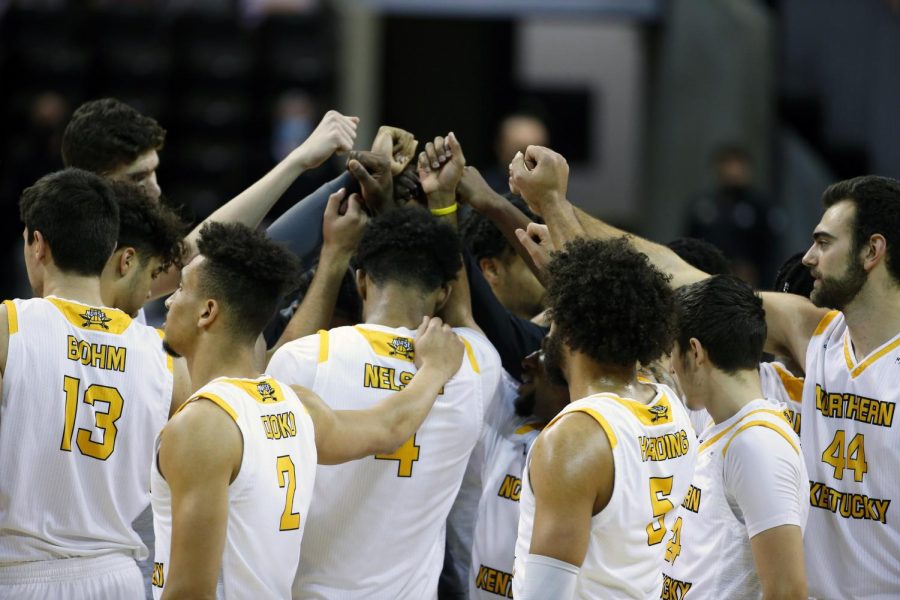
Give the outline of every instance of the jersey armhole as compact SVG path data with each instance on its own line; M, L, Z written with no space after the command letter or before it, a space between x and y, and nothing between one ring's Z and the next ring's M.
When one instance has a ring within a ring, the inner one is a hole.
M820 321L813 332L812 337L818 336L825 332L825 331L831 323L838 315L840 311L834 310L825 314Z
M578 407L560 414L548 423L546 428L550 427L561 418L566 415L576 412L582 412L590 416L598 423L605 433L608 439L611 449L615 448L617 444L617 438L611 426L605 418L599 412L592 408L586 407Z
M322 363L327 361L329 357L329 331L325 330L320 330L317 332L319 339L319 349L317 362Z
M174 359L171 354L164 349L163 351L165 355L166 359L166 365L169 372L174 375ZM165 334L163 330L158 328L154 328L160 338L162 344L165 340Z
M473 349L471 345L468 340L461 336L458 336L464 345L465 351L473 371L478 374L480 374L480 368L478 363Z
M237 414L231 406L219 396L204 391L204 392L198 395L191 397L187 400L177 409L173 415L173 417L182 411L187 406L197 400L207 400L216 405L224 411L238 424L238 419Z
M755 426L765 427L774 431L784 438L797 454L802 456L798 446L785 431L776 425L767 421L761 420L754 420L744 424L735 431L730 437L722 449L722 453L723 459L727 454L728 448L733 441L742 431Z

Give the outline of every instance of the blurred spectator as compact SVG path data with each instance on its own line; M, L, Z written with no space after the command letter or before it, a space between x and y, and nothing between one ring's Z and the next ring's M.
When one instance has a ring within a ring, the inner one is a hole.
M497 164L484 170L484 178L491 187L499 193L509 192L508 179L508 166L517 152L524 151L530 145L549 146L549 136L547 128L543 121L536 116L525 113L513 113L502 120L499 127L495 143L495 153Z
M687 236L703 239L720 248L731 261L733 273L756 287L762 281L771 280L771 259L781 219L779 211L773 209L768 200L753 184L753 161L748 151L743 146L731 144L718 147L713 154L712 163L714 182L713 189L701 192L690 203Z

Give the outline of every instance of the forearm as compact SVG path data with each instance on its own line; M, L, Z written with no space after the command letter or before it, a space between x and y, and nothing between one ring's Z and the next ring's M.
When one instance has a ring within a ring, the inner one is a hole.
M268 359L284 344L307 335L311 335L322 329L329 329L342 281L349 267L349 257L324 248L320 256L319 264L309 289L284 331L274 346L267 351Z
M674 288L694 283L709 277L709 275L691 266L665 245L658 244L616 228L600 220L589 215L578 207L573 206L574 214L588 237L605 240L628 236L630 242L635 249L647 255L651 262L660 270L673 277L669 284Z
M329 196L343 187L349 189L352 179L348 172L325 184L293 206L267 228L267 236L274 241L285 243L290 250L301 259L305 268L309 268L317 255L323 240L322 231L322 218Z
M513 204L501 196L495 194L494 198L482 208L482 214L491 220L511 246L524 261L531 271L540 278L542 275L529 254L521 245L515 233L517 229L526 229L531 220Z
M566 198L550 203L542 207L542 217L549 230L552 242L556 249L562 249L566 243L577 238L585 237L586 233L584 228L576 215L574 206Z
M377 441L377 448L373 448L373 452L382 453L392 453L415 433L429 413L447 380L439 371L426 364L418 370L412 380L404 389L390 396L370 409L373 420L377 425L379 435L373 436L373 441Z

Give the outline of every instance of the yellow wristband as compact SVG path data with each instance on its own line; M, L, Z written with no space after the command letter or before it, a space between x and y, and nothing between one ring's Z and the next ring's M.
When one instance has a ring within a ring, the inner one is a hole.
M432 215L439 216L445 216L457 212L458 207L458 203L455 202L451 205L443 208L431 209L430 211Z

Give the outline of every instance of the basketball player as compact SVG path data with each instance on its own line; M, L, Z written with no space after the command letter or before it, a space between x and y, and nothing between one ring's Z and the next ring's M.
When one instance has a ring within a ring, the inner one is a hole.
M410 354L415 353L418 369L405 388L364 411L332 411L308 389L289 386L254 369L254 344L285 292L291 289L299 274L299 261L291 253L243 225L214 223L204 227L199 240L200 255L182 270L182 285L167 302L166 340L170 348L186 356L193 381L203 384L161 432L152 475L153 500L157 546L153 583L156 598L213 598L220 572L225 598L289 598L316 474L316 462L334 464L378 453L391 453L419 427L438 395L463 360L463 345L440 319L423 319Z
M667 538L661 599L674 600L689 598L719 598L740 599L779 598L807 599L802 537L808 514L809 482L798 438L779 407L764 397L757 368L767 332L761 299L743 282L729 275L719 275L679 289L676 293L678 333L672 356L672 365L690 408L706 408L715 423L700 433L697 465L692 484L679 510L675 524Z
M319 469L294 594L295 598L434 598L443 561L445 521L461 483L468 458L482 430L485 408L496 392L500 374L499 357L484 337L469 328L454 328L466 344L466 357L458 374L447 383L423 425L395 452L377 454L374 458ZM340 327L285 344L273 357L268 372L282 381L309 387L334 409L356 409L368 407L407 385L415 373L413 344L418 323L444 306L461 265L459 241L453 229L417 206L390 211L369 222L357 252L357 285L363 305L363 323L353 327Z
M895 473L900 469L900 438L893 429L894 410L900 395L900 181L872 175L836 182L823 192L825 211L813 234L813 243L802 260L815 278L810 301L792 294L762 293L768 332L765 351L791 358L805 369L801 416L801 445L811 482L809 519L804 542L810 596L818 598L865 598L892 597L900 587L900 522L887 513L900 491ZM581 230L600 238L615 237L623 233L571 206L558 184L560 161L554 160L523 196L533 209L545 201L555 205L544 219L556 221L557 232L565 236L573 214ZM672 277L673 287L701 280L707 275L687 265L666 248L633 236L632 244ZM536 244L522 232L518 238L528 249L537 251ZM546 149L528 149L529 163ZM526 156L514 160L516 170L525 169Z
M545 362L549 377L568 384L571 403L545 428L532 447L523 476L513 596L521 600L556 598L646 598L657 595L662 583L660 568L665 551L664 539L675 523L675 509L688 490L696 458L696 447L687 413L669 387L637 380L637 362L648 364L670 347L674 332L673 297L665 277L621 239L608 242L574 240L557 253L548 267L548 301L553 320L545 346Z
M162 351L158 332L135 322L124 312L103 306L100 275L116 245L119 223L119 210L107 183L96 175L77 169L68 169L44 177L23 193L20 204L26 268L36 299L6 301L0 308L0 369L3 381L0 426L0 598L141 598L144 587L135 560L145 558L147 551L131 524L149 502L148 476L153 439L170 413L187 395L185 378L173 374L173 364Z
M111 180L127 181L142 187L151 198L158 200L162 194L155 175L166 132L157 122L116 99L105 98L85 102L74 113L64 133L62 144L62 152L65 165L91 170ZM337 151L349 151L354 144L358 118L345 116L333 110L326 113L316 128L304 142L262 178L209 216L205 222L238 222L255 228L294 180L305 171L320 166ZM151 299L166 295L177 287L180 274L178 268L170 268L153 281ZM185 238L188 258L196 252L195 245L202 222Z

